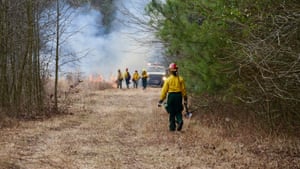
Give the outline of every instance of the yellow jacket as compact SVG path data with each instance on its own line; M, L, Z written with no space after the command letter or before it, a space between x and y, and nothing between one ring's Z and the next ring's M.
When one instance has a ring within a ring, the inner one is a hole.
M140 74L139 76L138 72L134 72L133 75L132 79L135 81L136 81L140 79Z
M160 100L164 100L169 92L181 92L184 99L187 95L184 81L182 77L178 76L171 75L165 80L161 93Z
M147 72L145 70L143 71L142 72L142 78L148 78Z
M124 78L127 79L129 78L129 72L126 71L124 74Z
M118 78L117 76L118 80L123 80L123 77L121 72L118 72Z

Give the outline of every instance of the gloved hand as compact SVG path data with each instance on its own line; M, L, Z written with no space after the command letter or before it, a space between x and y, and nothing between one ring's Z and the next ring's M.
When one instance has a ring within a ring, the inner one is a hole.
M158 107L161 107L163 103L163 100L159 100L158 105Z

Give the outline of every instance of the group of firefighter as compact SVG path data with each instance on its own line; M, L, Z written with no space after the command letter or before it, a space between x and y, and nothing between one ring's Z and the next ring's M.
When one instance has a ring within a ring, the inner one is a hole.
M122 83L125 79L126 87L129 88L130 82L130 80L132 80L134 89L135 88L138 88L138 83L141 78L142 80L142 85L143 89L146 89L147 85L147 81L148 75L146 70L144 69L142 70L141 77L139 74L137 70L135 70L131 77L131 75L128 69L127 67L124 74L123 75L120 69L118 69L117 81L117 88L123 89L122 88Z
M161 91L160 98L158 102L158 107L164 106L169 115L169 131L181 131L183 126L182 112L185 107L186 111L185 117L190 118L192 114L187 110L187 103L188 99L184 80L178 73L178 67L175 63L171 63L168 68L169 72L169 76L165 81ZM147 79L148 77L147 72L144 68L140 76L137 70L133 73L132 78L134 88L137 88L140 77L142 80L143 89L146 89L147 85ZM118 88L122 88L122 82L124 78L127 86L125 87L129 88L130 80L131 76L127 67L123 76L120 69L118 71L118 77L117 81L118 85ZM165 98L166 102L164 103Z

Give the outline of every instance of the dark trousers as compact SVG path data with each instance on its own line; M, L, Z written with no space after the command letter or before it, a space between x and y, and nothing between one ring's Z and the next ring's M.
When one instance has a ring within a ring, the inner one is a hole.
M183 123L182 114L183 109L182 100L182 96L181 92L178 92L174 93L168 93L167 102L167 106L166 108L169 114L169 128L172 132L173 131L176 129L176 121L179 124Z
M125 80L126 84L126 87L129 88L130 80L131 79L127 79Z
M117 88L123 89L122 88L122 80L117 80Z
M147 78L142 78L142 83L143 89L146 89L147 85Z
M138 80L133 80L133 84L134 88L138 88Z

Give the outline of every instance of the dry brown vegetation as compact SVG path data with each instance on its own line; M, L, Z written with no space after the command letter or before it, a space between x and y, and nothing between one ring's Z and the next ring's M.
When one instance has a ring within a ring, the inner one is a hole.
M182 132L168 132L168 115L165 110L156 106L159 95L160 88L149 88L144 91L140 89L117 89L113 88L102 90L97 90L84 82L79 84L76 89L79 92L74 92L68 96L70 102L68 114L55 116L47 119L24 121L9 127L5 127L0 130L0 169L31 169L35 168L48 169L66 168L71 169L126 168L130 169L139 168L160 169L164 168L189 169L208 169L249 168L253 169L260 168L269 169L280 168L289 168L293 169L300 168L300 144L298 140L289 137L277 136L263 132L258 132L258 129L251 129L251 118L241 122L229 113L238 110L233 107L215 104L197 105L194 100L192 108L194 116L190 120L186 119Z

